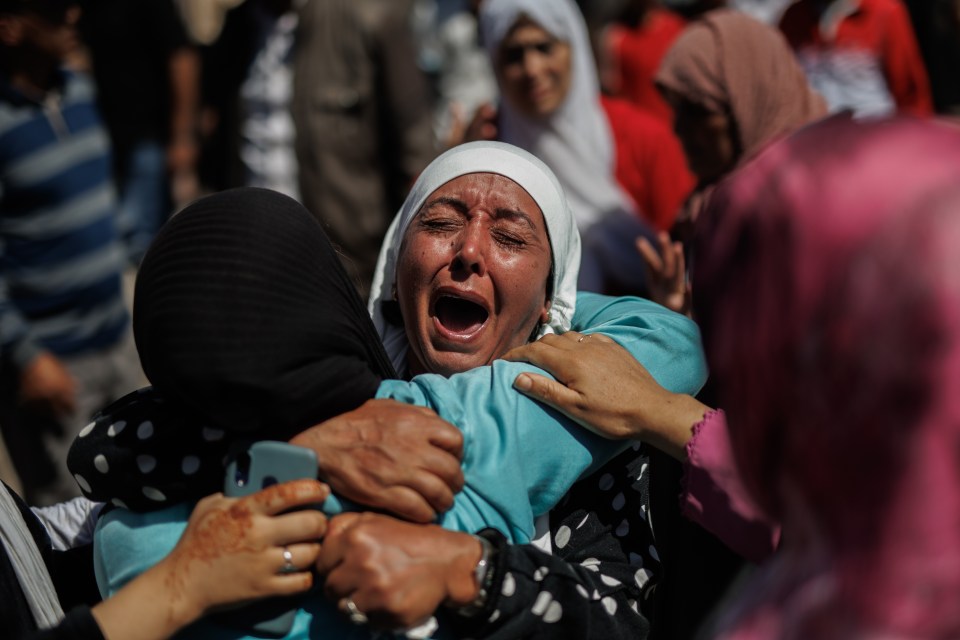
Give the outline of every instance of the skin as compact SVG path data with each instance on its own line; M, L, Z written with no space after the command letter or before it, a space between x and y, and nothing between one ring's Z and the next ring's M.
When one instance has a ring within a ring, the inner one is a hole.
M697 177L700 185L711 184L732 170L739 158L739 153L730 118L725 114L707 110L676 92L668 89L662 89L663 95L675 112L674 129L681 142L690 169Z
M672 241L668 233L660 232L657 236L659 251L644 237L637 238L636 245L645 262L650 298L665 307L681 314L690 315L691 297L691 290L686 278L685 261L682 242Z
M509 349L528 342L538 324L546 321L550 305L546 292L551 263L551 250L544 220L538 205L518 184L500 175L479 173L462 176L447 183L431 194L408 228L399 255L397 269L397 296L410 345L408 362L411 374L429 372L448 375L488 364ZM465 330L449 327L437 311L438 302L443 296L475 302L489 314L481 325Z
M407 628L420 624L442 603L452 607L465 606L476 597L474 570L480 557L479 543L466 534L447 530L435 525L415 525L379 514L367 513L349 513L333 518L317 564L320 573L326 573L325 592L327 597L344 605L346 596L352 598L359 610L367 613L373 626L390 629Z
M583 334L571 331L561 335L549 335L505 354L504 359L531 363L551 373L558 381L536 374L526 373L519 375L514 384L519 391L560 411L590 430L610 438L644 440L680 461L685 458L685 447L691 436L693 425L701 420L709 408L690 396L670 392L659 385L648 371L612 339L601 334Z
M107 640L159 640L169 637L198 618L225 605L271 596L290 595L307 591L313 585L313 575L309 570L319 554L320 546L317 542L327 530L327 520L319 511L311 509L289 513L282 512L323 501L330 492L326 486L313 480L301 480L273 486L244 498L227 498L220 494L207 497L198 503L178 544L165 559L135 579L112 597L93 607L92 613ZM284 546L291 552L297 572L282 574Z
M501 43L497 56L495 70L502 93L511 105L526 116L539 119L549 117L562 105L570 89L572 73L571 50L569 44L558 39L538 25L528 20L521 20L514 26Z
M427 523L452 506L455 493L460 491L464 482L460 459L462 455L463 437L461 432L428 409L404 404L391 400L370 400L358 409L336 417L295 436L290 443L314 450L317 454L321 477L337 494L369 507L386 511L415 522Z

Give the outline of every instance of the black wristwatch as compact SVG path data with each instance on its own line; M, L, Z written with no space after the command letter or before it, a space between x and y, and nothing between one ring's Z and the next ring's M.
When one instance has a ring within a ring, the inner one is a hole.
M495 530L487 529L472 537L480 542L482 550L481 556L475 568L474 577L477 587L477 596L473 601L454 610L459 616L467 618L475 617L486 608L490 598L490 594L496 575L497 562L499 557L500 547L504 541L502 534ZM500 539L491 541L488 532L492 532Z

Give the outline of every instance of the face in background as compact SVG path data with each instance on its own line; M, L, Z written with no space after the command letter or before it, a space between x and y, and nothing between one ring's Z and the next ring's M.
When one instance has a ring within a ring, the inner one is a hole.
M14 13L0 14L0 40L6 46L18 48L53 62L60 62L76 50L79 45L76 24L80 16L80 9L75 0L39 0L28 4L29 9Z
M411 375L427 372L449 375L491 363L511 348L528 342L538 325L546 320L551 302L547 299L547 281L551 271L551 248L542 211L530 195L514 181L496 174L476 173L455 178L432 193L411 222L401 247L397 267L397 295L409 344L408 363Z
M674 129L681 142L690 170L695 174L701 184L712 183L733 169L739 156L732 130L732 123L728 115L711 111L685 98L679 93L663 88L661 92L674 110Z
M572 73L571 49L568 43L559 40L542 28L529 20L520 19L500 44L497 57L496 72L502 93L512 106L524 115L534 118L546 118L556 111L563 103L570 89Z

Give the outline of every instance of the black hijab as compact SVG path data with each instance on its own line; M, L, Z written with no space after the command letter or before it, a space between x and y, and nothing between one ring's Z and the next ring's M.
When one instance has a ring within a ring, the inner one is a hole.
M366 309L317 219L295 200L269 190L246 188L219 193L194 202L164 226L147 253L137 277L134 307L134 334L143 369L154 388L129 395L102 412L78 438L71 451L68 465L89 498L118 502L132 509L149 509L221 490L224 457L233 444L263 439L286 440L307 427L354 408L373 397L381 380L395 375Z

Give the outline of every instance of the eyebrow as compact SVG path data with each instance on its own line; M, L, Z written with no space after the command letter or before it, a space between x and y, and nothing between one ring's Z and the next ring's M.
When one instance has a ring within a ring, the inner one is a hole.
M518 209L504 208L498 208L494 210L494 214L497 219L502 219L504 218L525 223L532 231L536 232L538 228L530 216L524 212ZM439 205L444 205L449 206L461 214L466 215L469 209L465 202L457 198L449 196L441 196L430 201L425 204L422 209L427 210Z

